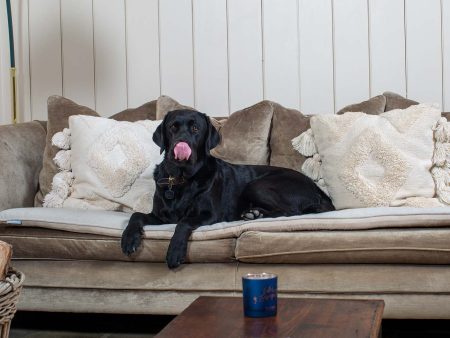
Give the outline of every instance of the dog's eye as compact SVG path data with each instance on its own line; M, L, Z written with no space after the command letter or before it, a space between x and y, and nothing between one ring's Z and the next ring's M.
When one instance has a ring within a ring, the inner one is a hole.
M178 127L174 124L170 126L170 130L173 132L176 132L177 128Z
M192 126L192 131L195 133L199 132L198 131L198 127L195 125Z

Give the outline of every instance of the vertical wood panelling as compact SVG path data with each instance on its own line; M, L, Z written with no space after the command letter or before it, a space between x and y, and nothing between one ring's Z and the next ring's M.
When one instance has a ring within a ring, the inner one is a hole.
M198 0L12 0L19 102L19 121L47 118L47 97L56 94L64 95L80 103L97 109L102 115L110 115L128 107L138 106L163 94L169 95L184 104L193 106L211 115L224 115L253 104L264 98L273 100L289 107L300 108L306 113L328 113L387 90L396 92L422 102L436 102L443 105L444 110L450 110L450 0ZM0 38L0 93L1 105L0 124L11 120L8 46L7 33L4 29ZM6 10L1 6L2 22L6 22Z
M29 4L30 56L31 90L31 103L32 119L47 120L47 98L52 95L62 95L62 71L61 48L60 4L59 0L31 0Z
M441 21L440 0L409 0L405 2L406 22L406 46L407 68L407 91L408 97L421 102L437 103L442 104L442 61L441 30Z
M370 19L370 50L371 72L371 96L378 95L385 91L391 91L406 96L405 52L404 15L404 0L370 0L369 7Z
M61 0L62 51L63 65L63 95L68 98L73 100L80 104L93 108L95 107L94 71L93 29L92 12L92 0Z
M13 0L11 2L13 17L14 33L15 49L16 69L17 87L18 121L22 122L31 120L30 91L30 75L29 66L30 62L29 57L29 39L28 34L29 30L28 21L29 0Z
M368 10L366 1L358 0L334 0L333 4L334 10L334 33L335 63L335 106L337 111L345 106L353 103L368 99L370 94L369 85L369 55L368 32Z
M128 107L135 107L149 101L156 99L160 94L159 53L159 38L158 0L126 0L126 15L127 63L128 85Z
M212 116L225 116L229 114L228 95L228 68L227 45L227 11L226 0L193 0L193 25L194 57L194 70L195 98L196 108L201 111L207 113Z
M99 114L109 116L127 108L127 91L126 58L125 19L124 0L93 0L94 34L95 66L95 79L96 107Z
M249 0L245 1L237 0L228 0L228 44L229 66L229 81L230 111L231 113L237 110L250 106L263 99L262 53L261 6L261 0Z
M450 110L450 0L442 0L442 18L443 20L442 25L442 30L443 56L442 54L443 60L443 110L449 112Z
M2 29L0 32L0 46L5 46L5 48L0 48L0 113L0 124L8 124L12 122L11 115L11 110L10 99L11 95L10 90L10 82L9 69L10 65L9 60L9 52L8 33L6 29ZM0 22L5 23L5 25L7 21L6 8L5 6L0 6Z
M160 33L160 61L161 83L161 93L175 98L183 104L193 106L194 100L193 52L192 31L192 5L190 0L164 0L159 3Z
M333 42L332 11L331 0L318 0L314 1L306 0L299 0L300 66L300 102L302 111L307 114L328 113L334 113L333 74Z
M276 101L287 107L294 108L299 108L299 57L298 34L298 8L296 0L284 0L282 7L279 1L275 0L263 0L263 43L265 98L271 100Z

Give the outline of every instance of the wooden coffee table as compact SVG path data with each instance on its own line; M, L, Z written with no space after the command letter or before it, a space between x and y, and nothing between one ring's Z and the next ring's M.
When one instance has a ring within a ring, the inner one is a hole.
M250 337L339 337L379 337L384 305L384 300L353 300L331 299L306 299L278 298L278 313L276 317L260 318L248 318L243 316L243 305L242 298L222 297L207 297L201 296L178 316L169 323L156 337L160 338L187 337L199 338L204 337L227 338Z

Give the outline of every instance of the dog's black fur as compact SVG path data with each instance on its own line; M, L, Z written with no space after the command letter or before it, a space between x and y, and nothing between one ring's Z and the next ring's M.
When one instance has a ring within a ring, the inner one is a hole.
M273 217L299 215L309 213L316 213L334 210L331 200L306 176L296 171L277 167L250 165L233 165L211 156L209 151L219 144L220 139L219 135L205 114L189 110L177 110L168 113L153 135L153 140L165 153L164 161L155 168L154 176L156 187L153 203L153 211L149 214L133 213L123 234L121 244L123 253L129 255L136 251L140 245L144 225L177 224L167 252L166 261L169 268L176 268L185 261L188 240L193 230L201 226L210 224L263 217ZM174 154L174 146L181 141L186 142L193 152L188 160L176 160ZM174 177L176 180L168 196L168 177Z

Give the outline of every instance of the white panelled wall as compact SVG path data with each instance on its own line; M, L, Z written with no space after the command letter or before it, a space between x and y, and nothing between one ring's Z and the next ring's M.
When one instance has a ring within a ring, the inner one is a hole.
M274 100L285 106L299 109L307 114L333 113L348 104L355 103L389 90L420 101L440 104L445 111L450 111L450 0L13 0L20 120L46 119L46 101L48 96L58 94L95 109L105 117L129 107L135 107L165 94L212 116L224 116L264 99ZM10 123L9 80L5 11L3 7L0 11L2 28L0 38L0 123Z

